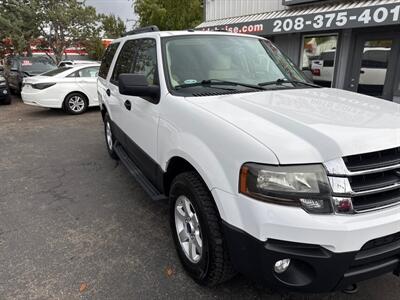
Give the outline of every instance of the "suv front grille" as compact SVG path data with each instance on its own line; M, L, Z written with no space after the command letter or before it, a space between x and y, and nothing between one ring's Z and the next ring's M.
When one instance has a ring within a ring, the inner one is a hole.
M347 186L343 191L333 189L333 195L341 197L351 197L354 211L355 213L369 211L400 204L400 147L368 153L344 157L343 160L335 160L333 166L326 165L328 171L328 175L332 180L345 177L348 182Z
M349 156L344 158L344 161L349 171L353 172L379 168L385 167L393 165L400 164L400 146L395 148L389 149L381 151L374 152L357 155Z

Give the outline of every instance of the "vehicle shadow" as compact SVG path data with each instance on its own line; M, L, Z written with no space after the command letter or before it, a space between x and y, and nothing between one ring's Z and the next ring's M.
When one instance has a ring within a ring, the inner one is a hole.
M99 114L100 110L98 107L90 107L84 114L78 115L73 115L66 113L63 109L53 108L48 108L34 107L33 106L34 110L27 111L25 112L25 116L27 116L37 118L58 118L62 117L67 118L85 118L85 115L92 114Z

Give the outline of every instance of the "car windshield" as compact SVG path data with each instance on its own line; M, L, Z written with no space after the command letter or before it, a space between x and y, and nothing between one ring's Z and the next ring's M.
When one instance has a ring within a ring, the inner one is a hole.
M21 70L26 73L30 75L36 75L52 70L56 69L56 65L49 58L45 57L27 57L21 59Z
M200 86L207 87L221 85L230 85L234 88L250 87L279 88L292 88L309 86L310 84L300 70L289 60L268 40L242 36L214 35L201 36L197 35L166 38L164 53L166 54L166 66L171 87L176 90L185 87Z

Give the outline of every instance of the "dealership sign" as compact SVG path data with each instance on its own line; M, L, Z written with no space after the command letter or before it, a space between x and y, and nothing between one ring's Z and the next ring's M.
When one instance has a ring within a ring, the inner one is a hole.
M400 24L400 3L395 4L388 4L365 7L350 8L341 10L334 10L320 13L302 14L295 15L292 13L286 17L256 20L245 22L235 23L201 28L204 30L222 30L239 33L246 33L264 35L269 35L299 32L310 32L341 29L348 28L354 28Z

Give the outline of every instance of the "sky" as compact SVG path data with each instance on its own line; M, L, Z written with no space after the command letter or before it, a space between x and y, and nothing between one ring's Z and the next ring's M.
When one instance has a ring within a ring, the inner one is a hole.
M94 6L98 13L113 14L120 17L125 23L127 19L137 19L137 18L132 7L132 0L86 0L86 5ZM127 23L127 29L131 29L129 28L135 23L131 21Z

